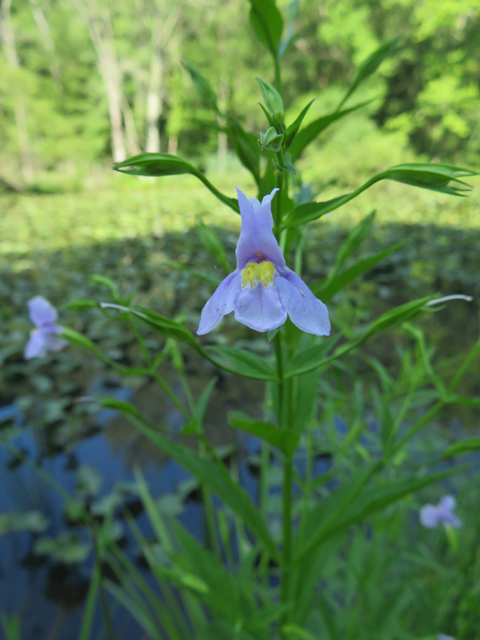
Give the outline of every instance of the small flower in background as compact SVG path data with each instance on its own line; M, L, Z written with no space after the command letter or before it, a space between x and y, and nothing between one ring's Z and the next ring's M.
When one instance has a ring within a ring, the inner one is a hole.
M456 507L456 501L453 496L447 495L441 499L437 506L429 504L423 506L420 511L419 517L422 525L427 528L434 528L440 523L451 527L460 528L462 524L458 517L453 513ZM448 635L443 637L448 639Z
M438 640L457 640L454 637L443 634L439 634L438 636Z
M203 309L197 334L202 335L214 329L223 317L233 311L237 321L261 333L278 328L286 321L288 315L293 323L301 330L316 335L330 335L330 322L326 305L316 298L298 275L288 268L279 245L273 233L273 218L271 210L271 202L278 189L274 189L270 195L264 197L261 204L256 198L247 198L243 192L237 188L242 224L240 236L236 247L237 269L223 280Z
M36 327L36 329L32 330L24 352L24 358L28 360L35 357L44 357L48 351L58 351L68 344L67 341L57 337L62 331L62 327L55 324L58 318L58 312L43 296L36 296L28 301L29 317Z

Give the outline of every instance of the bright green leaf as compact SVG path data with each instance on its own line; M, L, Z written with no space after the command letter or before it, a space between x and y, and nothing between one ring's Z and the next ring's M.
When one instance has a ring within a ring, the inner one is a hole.
M232 269L228 261L223 245L218 236L210 226L206 226L201 220L196 226L196 230L200 240L208 255L218 262L227 273L231 273Z
M172 155L160 153L144 153L132 157L122 162L114 163L114 170L131 175L142 176L157 177L171 175L191 174L198 178L217 198L237 213L239 213L239 208L237 200L224 195L210 183L203 173L189 163L182 159Z
M270 381L276 381L277 377L276 373L272 366L262 357L256 354L237 348L214 346L207 350L215 356L214 361L229 370L239 375L259 380Z
M284 117L284 107L282 97L275 87L269 83L257 77L256 79L260 89L266 107L269 113L281 123L283 123Z
M300 130L291 144L290 150L293 160L297 159L298 157L306 147L309 144L330 125L338 120L370 103L369 101L357 104L353 107L340 111L335 112L319 118L307 125L304 129Z
M271 53L274 59L277 60L279 55L279 48L283 30L283 19L281 14L276 5L275 0L249 0L251 5L250 13L249 15L251 24L259 40Z
M184 59L182 61L184 66L188 72L199 95L206 104L218 114L219 112L216 95L209 83L203 75L192 65Z
M378 69L381 64L397 47L400 37L396 37L389 40L383 44L365 60L360 65L344 97L338 107L339 110L347 100L364 80L365 80Z
M283 454L289 458L293 457L299 440L300 435L292 431L283 430L268 422L253 420L237 417L232 417L228 420L233 427L255 436L269 443L280 450Z

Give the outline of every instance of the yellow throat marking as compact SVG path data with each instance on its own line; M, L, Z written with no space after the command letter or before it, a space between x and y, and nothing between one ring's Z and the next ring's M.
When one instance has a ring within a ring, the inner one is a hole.
M249 262L243 270L242 275L242 288L252 288L260 282L265 287L273 285L273 279L275 271L275 267L273 263L269 261L264 261L259 263L255 262Z

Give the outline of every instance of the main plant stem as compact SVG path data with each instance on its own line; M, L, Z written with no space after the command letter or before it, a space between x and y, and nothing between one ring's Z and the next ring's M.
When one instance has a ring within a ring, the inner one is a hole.
M288 604L291 572L292 544L292 497L293 463L292 459L286 457L284 461L283 476L282 503L283 537L283 557L281 579L281 604ZM290 381L284 379L283 355L282 340L280 331L275 337L274 341L277 367L278 383L278 409L277 416L278 428L287 430L292 428L291 420L290 399ZM287 623L287 613L282 616L282 624Z
M286 606L289 600L291 573L292 549L292 499L293 461L291 457L285 456L283 470L282 505L282 514L283 528L282 532L283 542L282 554L283 558L281 573L281 603ZM281 330L275 336L274 341L278 380L277 387L278 396L277 413L277 421L279 429L287 430L292 429L292 387L291 380L284 380L284 359ZM288 184L283 171L277 168L276 177L276 187L280 190L275 200L274 232L281 245L282 209L282 193L284 188L288 188ZM288 613L283 613L281 620L281 627L288 622ZM283 153L279 152L278 159L280 166L284 165ZM278 68L278 79L280 74Z

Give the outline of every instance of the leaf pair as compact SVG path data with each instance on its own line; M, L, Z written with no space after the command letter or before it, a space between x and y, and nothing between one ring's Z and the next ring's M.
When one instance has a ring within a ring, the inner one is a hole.
M451 165L439 164L410 163L395 166L375 176L351 193L331 199L332 200L316 203L308 203L296 206L287 215L283 224L284 229L298 227L317 219L349 202L371 186L382 180L390 180L451 195L462 196L467 192L471 190L471 186L464 182L459 178L475 176L477 172Z

